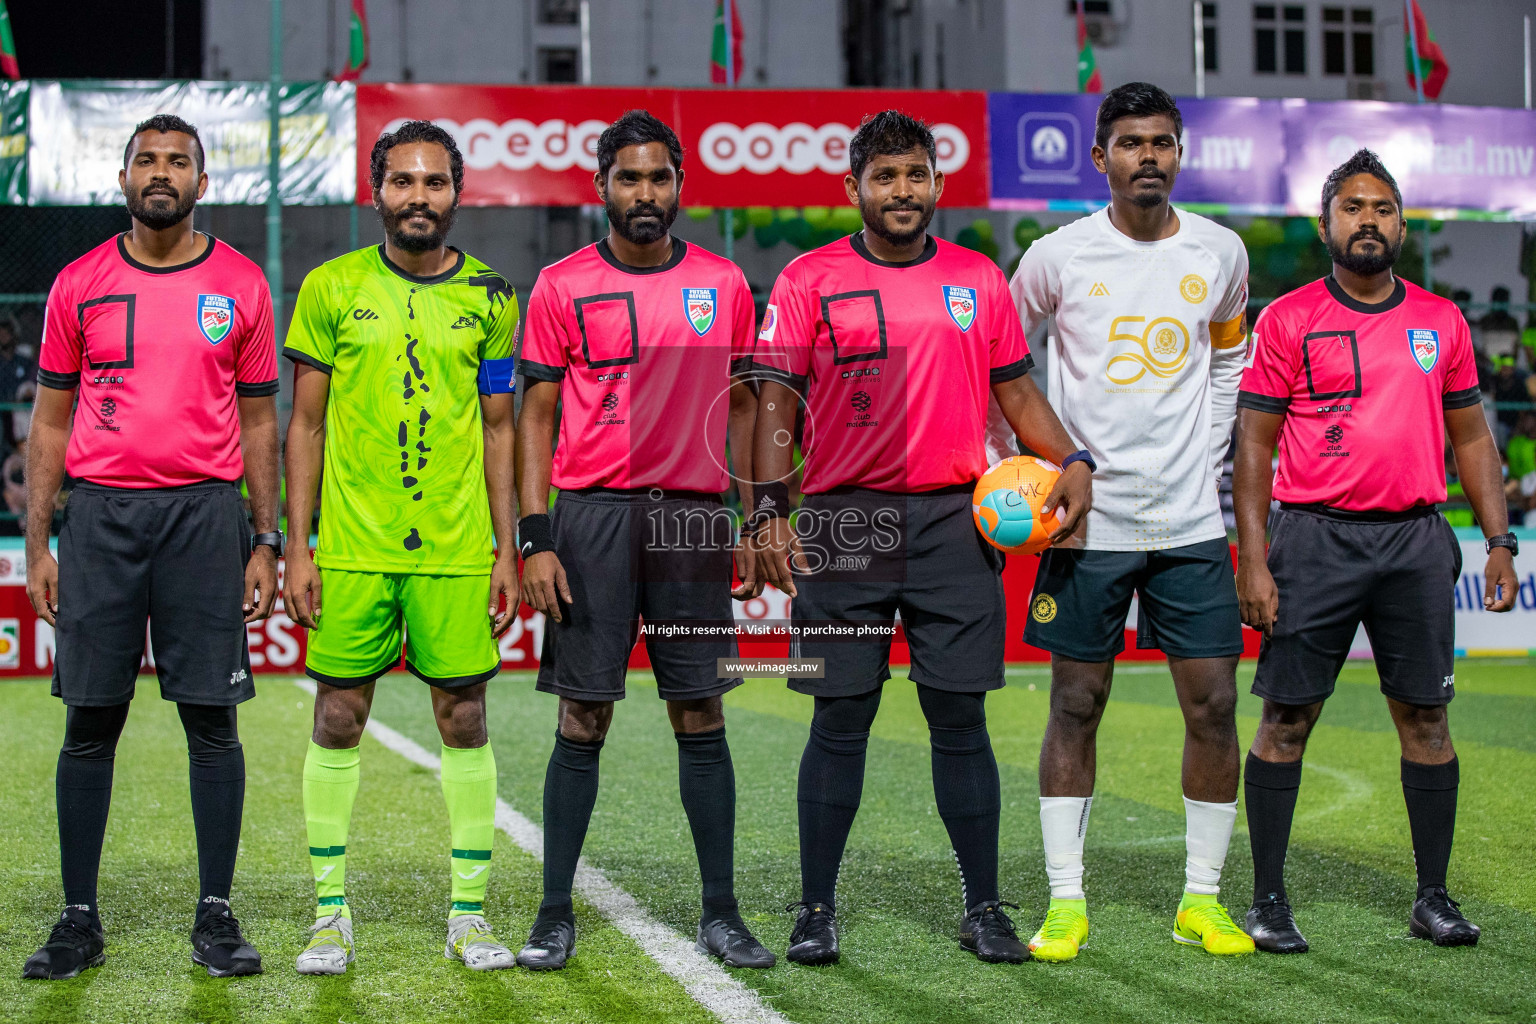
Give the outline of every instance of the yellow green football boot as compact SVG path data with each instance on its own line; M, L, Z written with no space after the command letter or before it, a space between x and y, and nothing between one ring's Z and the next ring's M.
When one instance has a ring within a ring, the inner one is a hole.
M1033 959L1048 962L1061 963L1074 959L1085 945L1089 931L1085 899L1070 900L1051 898L1044 923L1027 944Z
M1255 952L1253 939L1234 923L1228 912L1218 901L1216 896L1185 892L1180 902L1172 935L1176 942L1201 947L1214 955L1239 955Z

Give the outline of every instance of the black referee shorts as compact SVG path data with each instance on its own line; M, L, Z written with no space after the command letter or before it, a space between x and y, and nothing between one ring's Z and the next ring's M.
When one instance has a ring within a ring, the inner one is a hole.
M162 698L179 703L228 706L254 697L243 612L244 574L250 551L251 530L239 490L233 482L211 481L171 488L116 488L81 481L70 493L59 538L59 585L53 694L72 706L112 706L132 700L148 629Z
M1400 514L1384 514L1375 521L1341 517L1336 511L1290 505L1273 513L1267 562L1279 592L1278 615L1270 636L1262 644L1252 693L1283 705L1308 705L1330 697L1359 626L1363 623L1372 647L1383 694L1413 706L1440 706L1454 697L1454 590L1462 565L1461 549L1452 529L1432 506Z
M972 519L972 484L929 492L891 493L852 488L807 496L793 520L810 572L795 576L796 595L791 603L792 659L824 658L824 678L791 677L789 688L819 697L846 697L870 692L890 677L891 634L897 613L910 651L909 677L915 683L950 692L979 692L1003 687L1006 614L1001 576L1005 556L985 542Z
M623 700L629 656L645 625L645 643L661 698L674 702L715 697L741 684L741 677L719 678L716 659L737 657L731 586L736 523L717 495L688 492L634 492L594 488L560 493L551 514L554 547L566 573L573 601L561 606L563 622L547 617L536 689L576 700L600 702Z

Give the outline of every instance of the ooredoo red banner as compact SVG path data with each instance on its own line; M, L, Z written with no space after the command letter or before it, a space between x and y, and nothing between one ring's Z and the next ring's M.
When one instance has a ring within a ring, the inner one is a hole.
M685 151L685 204L697 206L833 206L847 203L842 180L848 169L847 141L864 116L892 107L921 118L934 127L939 168L947 176L943 204L953 207L985 207L988 200L987 106L984 92L864 90L704 90L589 87L366 84L357 89L359 203L370 203L368 156L374 139L407 118L433 120L454 134L467 164L463 204L499 206L552 206L596 203L591 177L597 168L596 143L604 127L628 109L646 108L676 129Z

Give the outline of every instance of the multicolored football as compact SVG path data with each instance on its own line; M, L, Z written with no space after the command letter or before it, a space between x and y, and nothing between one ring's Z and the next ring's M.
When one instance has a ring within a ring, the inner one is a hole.
M1032 554L1043 550L1050 545L1049 534L1061 525L1055 511L1044 517L1040 510L1060 475L1060 468L1045 460L1031 456L1015 456L1006 459L989 469L977 483L973 496L973 514L977 528L988 542L998 549L1011 554Z

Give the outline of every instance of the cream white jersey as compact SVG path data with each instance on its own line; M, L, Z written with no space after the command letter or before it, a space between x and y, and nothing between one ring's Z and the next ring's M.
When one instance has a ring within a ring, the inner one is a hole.
M1226 536L1217 492L1221 468L1233 424L1238 383L1249 352L1245 319L1249 259L1236 233L1206 218L1178 209L1179 228L1173 236L1153 242L1135 242L1112 225L1107 208L1038 239L1022 258L1009 287L1027 333L1054 316L1047 372L1049 401L1071 437L1095 459L1093 506L1082 529L1065 545L1100 550L1134 551L1172 548ZM992 454L1003 454L1013 437L994 399L988 433Z

